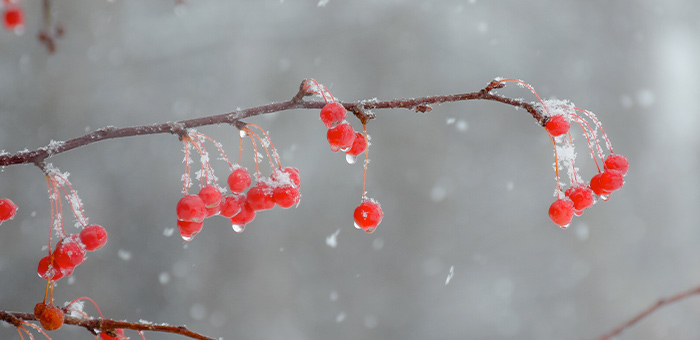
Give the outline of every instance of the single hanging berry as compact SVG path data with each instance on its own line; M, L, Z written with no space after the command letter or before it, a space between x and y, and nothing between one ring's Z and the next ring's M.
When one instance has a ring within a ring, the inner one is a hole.
M49 256L44 256L39 262L37 271L39 276L44 279L49 280L56 281L60 279L64 276L62 272L59 267L52 263L52 258Z
M183 239L188 242L192 240L203 228L203 222L186 221L178 220L177 223L178 229Z
M207 213L207 217L215 215L220 212L222 199L222 195L218 188L212 185L208 185L201 189L198 195L202 200L204 202Z
M232 226L233 230L238 233L242 232L244 229L246 224L252 222L256 215L256 211L251 208L246 201L241 208L240 212L230 219Z
M65 316L62 310L52 305L46 305L46 304L42 307L37 304L35 307L35 316L40 322L43 328L48 331L59 330L63 324Z
M556 137L564 134L568 132L570 128L570 122L562 115L555 115L548 118L546 125L545 123L545 128L551 136Z
M66 237L57 244L56 249L53 255L54 257L54 264L63 269L71 269L84 262L85 260L85 251L79 241L71 236Z
M334 102L326 104L321 110L320 115L321 120L325 124L327 128L331 128L337 124L345 120L347 110L340 103Z
M577 215L581 215L585 209L593 205L594 201L593 194L592 190L587 186L580 184L578 184L573 186L566 190L565 195L567 197L573 202L574 206L574 213Z
M298 188L300 187L300 178L299 169L292 167L286 167L279 170L280 173L276 172L272 174L271 179L276 182L282 185L287 184L292 184ZM291 183L285 183L285 177L286 175Z
M108 237L106 230L102 227L98 225L88 225L80 232L79 237L84 246L87 251L93 251L97 250L101 248L106 244Z
M614 170L606 170L600 175L599 181L601 189L608 192L612 192L618 190L623 186L624 182L624 177L622 173L618 171Z
M610 195L610 192L603 189L600 179L603 173L599 173L592 177L589 186L594 193L599 196L604 197Z
M250 185L252 181L251 177L246 168L240 167L235 168L229 176L227 180L230 190L234 193L241 193L247 189Z
M5 11L3 16L4 24L7 30L15 30L23 25L23 12L20 6L12 5L6 5Z
M333 152L343 151L347 151L352 147L355 137L355 132L351 125L347 122L343 122L328 130L327 135L327 139Z
M186 221L199 222L203 221L207 214L205 205L202 199L197 195L186 195L177 202L176 211L178 220Z
M231 218L240 212L242 208L242 206L245 202L245 196L239 196L227 195L222 199L220 215L227 218Z
M558 199L552 203L549 209L548 213L551 220L562 228L567 228L571 221L573 217L574 213L574 204L571 200L567 198L568 199Z
M605 159L604 164L604 170L614 170L620 172L623 176L627 174L629 166L628 160L624 156L616 154L611 154Z
M357 156L364 152L367 148L368 144L366 139L364 135L360 132L356 132L355 137L353 143L351 147L346 153L348 155L353 156Z
M4 198L5 199L0 199L0 223L11 219L16 215L17 207L10 199Z
M364 200L354 211L353 217L354 215L355 228L362 229L368 233L372 233L381 222L383 218L384 214L378 202L371 200Z

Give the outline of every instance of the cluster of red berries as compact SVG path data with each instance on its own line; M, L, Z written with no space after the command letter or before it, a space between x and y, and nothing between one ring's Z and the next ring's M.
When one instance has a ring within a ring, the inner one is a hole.
M0 224L5 221L12 219L16 215L17 207L10 199L4 198L0 200Z
M67 236L58 242L53 252L42 258L39 262L37 271L39 276L46 280L55 281L72 274L76 266L84 262L86 258L86 252L90 252L95 251L101 248L106 244L108 237L106 230L102 226L96 225L87 225L80 233Z
M3 0L4 5L3 14L3 21L4 25L7 30L14 31L18 30L22 28L24 23L24 17L22 8L13 0Z

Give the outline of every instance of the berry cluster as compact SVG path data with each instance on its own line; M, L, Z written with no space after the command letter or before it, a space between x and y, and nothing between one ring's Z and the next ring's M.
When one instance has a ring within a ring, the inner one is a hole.
M598 119L592 112L578 108L568 101L554 100L542 100L530 85L516 79L497 79L494 84L488 85L498 89L506 82L515 82L522 86L527 87L538 99L541 113L546 117L543 125L549 136L554 148L556 181L555 200L550 206L548 213L551 220L562 228L567 228L575 215L580 216L584 211L600 200L607 201L611 193L622 188L629 166L628 161L624 156L613 153L613 148ZM572 122L580 126L596 165L598 173L587 182L582 179L575 164L576 155L572 136L570 129ZM562 168L566 169L570 182L568 189L564 190L565 185L560 182L560 172ZM598 133L602 136L609 155L605 156ZM599 161L603 163L603 170L600 169Z
M3 10L3 24L7 30L12 31L19 33L22 31L24 24L24 16L22 8L18 5L16 1L10 0L3 0L4 7Z
M106 243L108 238L106 230L101 226L92 224L87 226L78 234L66 236L57 243L54 251L40 260L37 269L39 276L47 280L53 281L57 281L63 277L71 276L76 266L84 262L86 258L86 252L90 252L95 251L103 247Z
M190 241L202 230L204 219L217 215L230 219L234 231L242 232L247 224L252 222L258 212L279 206L283 208L289 208L298 204L300 200L300 178L298 169L291 167L282 167L277 153L266 132L254 124L247 124L263 132L264 138L247 127L242 128L238 164L232 164L219 144L205 135L192 131L184 137L186 170L183 179L185 196L178 201L176 208L178 229L184 241ZM226 194L226 190L217 185L217 179L211 166L208 161L208 156L204 143L205 139L213 142L231 169L227 182L231 194ZM194 147L200 155L202 170L197 172L201 189L197 195L186 194L191 183L189 176L190 161L189 154L190 145ZM251 186L252 178L248 170L240 165L242 150L242 138L250 135L256 157L255 183ZM272 173L270 177L261 177L258 162L261 157L257 151L258 142L263 146L270 162Z
M320 84L313 79L307 79L304 83L304 90L306 93L316 95L322 98L326 103L322 108L320 114L321 120L328 129L327 138L332 152L342 151L346 153L346 161L353 165L360 154L365 153L365 157L363 179L363 192L361 204L354 210L354 224L357 229L361 229L371 234L381 222L384 214L378 202L367 197L365 188L368 159L369 138L366 131L366 125L363 123L363 133L355 131L351 124L346 121L347 111L343 105L335 100L326 87Z
M0 224L5 221L12 219L16 214L16 212L18 208L10 199L4 198L0 200Z

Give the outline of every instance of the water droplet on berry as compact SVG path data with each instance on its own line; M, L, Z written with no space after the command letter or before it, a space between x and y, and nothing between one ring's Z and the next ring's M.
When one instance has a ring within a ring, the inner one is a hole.
M234 232L238 233L242 233L244 231L245 227L245 225L242 225L232 224L232 228Z
M561 225L560 228L563 229L567 229L570 225L571 224L567 224L565 225Z
M348 163L349 164L355 164L357 160L357 157L355 156L349 155L351 154L346 154L346 160Z
M603 201L608 201L610 199L610 195L600 195L599 198Z
M345 152L349 151L351 148L352 147L348 147L342 148L341 146L340 151Z
M195 235L188 235L190 236L181 235L182 239L187 242L189 242L193 239Z
M362 229L361 225L360 227L355 221L354 226L356 229Z

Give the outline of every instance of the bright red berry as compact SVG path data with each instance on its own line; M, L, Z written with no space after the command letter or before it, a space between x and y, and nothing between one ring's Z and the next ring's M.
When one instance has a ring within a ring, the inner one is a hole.
M574 213L574 204L571 200L567 199L556 199L551 205L548 213L551 220L562 228L566 228L570 223L573 217Z
M331 128L338 123L342 122L346 117L346 113L347 111L340 103L334 102L326 104L321 110L320 115L321 119L326 126L326 127Z
M333 152L337 152L340 150L345 151L349 150L352 146L355 138L355 132L350 124L346 122L343 122L329 129L327 133L327 139Z
M611 154L605 159L604 164L604 170L614 170L620 172L623 176L627 174L629 166L628 160L624 156L616 154Z
M622 173L618 171L612 170L605 170L601 175L599 179L601 189L608 192L612 192L618 190L623 186L624 182L624 177Z
M64 272L69 269L72 271L72 268L84 262L85 258L85 251L79 242L70 236L65 238L57 244L56 249L53 255L54 257L54 264L61 268Z
M290 183L285 183L285 174L288 178L290 182L298 188L300 187L300 180L299 169L292 167L286 167L279 170L283 174L274 173L271 177L272 180L278 182L282 185Z
M178 229L183 239L184 240L189 242L202 230L203 226L203 222L186 221L178 220L177 223Z
M63 324L65 315L59 308L52 305L45 305L45 307L43 308L35 306L35 311L39 311L39 315L35 315L40 322L43 328L48 331L58 330Z
M5 199L0 199L0 223L7 220L11 219L16 215L17 207L10 199L4 198Z
M273 199L276 204L285 209L297 204L300 200L300 196L299 189L296 187L291 185L277 186L273 191Z
M39 262L37 271L39 276L44 279L56 281L62 278L63 274L61 270L51 262L51 257L47 255L47 256L43 257Z
M246 190L250 186L251 182L251 177L246 168L240 167L233 170L229 176L227 181L230 189L234 193L240 193Z
M350 149L346 153L349 155L353 156L357 156L362 153L367 149L367 141L363 133L357 132L356 131L354 140L352 145Z
M206 216L207 213L205 205L202 199L197 195L186 195L178 201L176 209L178 219L183 221L202 222Z
M116 340L125 339L123 329L117 329L112 332L118 336L112 336L106 333L100 333L100 339L103 340Z
M221 205L220 215L227 218L231 218L240 212L242 208L242 206L245 202L245 196L236 196L228 195L223 198Z
M354 216L355 228L362 229L368 233L372 233L381 222L383 218L384 214L380 206L376 201L372 200L364 200L354 211Z
M4 23L5 27L9 30L13 30L23 25L23 13L22 9L18 6L13 6L11 5L6 7L4 14Z
M583 210L593 205L594 201L593 194L592 190L588 187L584 185L575 185L566 190L565 195L573 202L574 206L574 212L579 216L583 211Z
M259 182L249 189L247 193L246 200L249 206L255 211L265 210L274 208L275 203L273 199L273 192L272 188L264 182Z
M218 188L212 185L208 185L201 189L198 194L204 203L207 213L207 217L209 217L217 214L220 212L222 199L222 195Z
M589 186L594 193L599 196L606 196L610 194L610 192L603 189L601 185L600 179L603 173L599 173L592 177L592 178Z
M99 249L105 245L108 239L107 231L101 226L97 225L88 225L80 232L79 237L84 246L87 251L94 251Z
M238 232L242 232L246 224L250 223L255 218L256 214L255 210L254 210L249 206L248 202L243 204L240 212L230 219L233 227L234 231Z
M568 132L570 128L570 122L562 115L555 115L550 117L545 125L545 129L554 137L562 135Z

